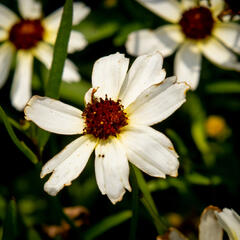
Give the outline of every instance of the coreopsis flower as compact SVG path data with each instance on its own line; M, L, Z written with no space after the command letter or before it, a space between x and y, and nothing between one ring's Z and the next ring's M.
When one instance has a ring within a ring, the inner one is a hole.
M45 191L54 196L66 185L70 185L72 181L80 175L94 149L95 149L95 169L97 184L102 194L106 194L113 203L121 200L126 190L131 191L129 180L129 161L146 173L152 176L165 178L166 175L177 176L179 163L177 155L170 140L163 134L150 127L152 125L162 121L170 115L185 102L185 96L188 86L184 83L178 83L174 77L165 78L166 72L162 69L163 59L160 53L157 52L151 55L144 55L137 58L132 65L128 72L129 59L118 53L101 58L94 64L92 76L92 86L85 96L86 107L83 111L53 99L37 96L32 97L25 109L25 118L32 121L40 127L51 132L61 134L81 134L81 136L71 143L63 150L44 165L41 172L41 178L52 172L51 176L44 186Z
M225 208L220 212L216 212L216 215L219 223L222 227L227 233L229 237L230 240L240 240L240 216L232 209Z
M130 34L126 43L127 52L136 56L158 50L165 56L171 55L178 48L174 61L174 71L179 81L187 81L193 90L198 86L200 75L202 54L210 61L214 64L225 69L240 71L240 62L238 62L237 57L234 52L240 54L240 25L236 23L226 22L221 22L218 17L224 8L224 0L214 0L210 1L210 7L206 1L182 0L180 2L173 0L136 0L141 4L153 12L171 23L160 27L153 31L146 29L135 31ZM196 3L199 2L200 6Z
M8 76L14 53L16 53L16 67L13 79L10 96L12 105L18 110L22 110L31 96L31 84L34 56L48 68L50 68L53 55L53 47L50 45L54 45L59 27L63 9L61 8L57 10L45 18L43 18L41 6L40 2L33 0L18 0L18 6L21 17L19 17L13 12L2 4L0 4L0 42L3 42L0 47L0 88L3 86ZM82 33L72 30L71 33L68 48L68 53L83 49L87 43ZM67 58L63 73L63 80L70 82L80 80L80 76L75 65ZM82 3L78 2L73 4L73 25L78 24L81 20L87 16L90 10Z
M226 208L222 210L217 207L213 206L209 206L205 208L201 215L199 226L199 240L223 240L223 230L226 231L230 240L240 240L240 216L233 210ZM185 236L175 228L170 228L166 234L162 236L158 236L157 240L188 240Z

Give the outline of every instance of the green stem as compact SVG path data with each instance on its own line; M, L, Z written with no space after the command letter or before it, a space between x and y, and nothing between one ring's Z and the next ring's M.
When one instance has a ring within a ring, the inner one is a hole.
M168 228L166 224L164 219L159 216L158 211L153 199L149 190L146 182L140 170L134 166L133 167L139 187L143 195L142 200L142 202L151 216L153 220L155 226L159 235L160 235L164 234L167 230Z
M132 211L133 215L132 215L130 231L129 240L135 240L136 238L137 228L139 212L139 203L138 199L139 195L139 190L135 173L132 167L131 176L130 174L131 179L132 191Z

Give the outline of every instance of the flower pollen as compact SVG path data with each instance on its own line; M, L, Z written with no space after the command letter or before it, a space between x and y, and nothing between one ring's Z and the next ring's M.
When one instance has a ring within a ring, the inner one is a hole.
M181 19L179 23L181 27L183 32L186 36L186 37L197 40L199 39L203 39L211 35L212 30L214 25L214 20L211 12L208 8L204 7L196 7L188 10L184 12Z
M126 114L123 110L123 106L120 104L120 100L114 101L110 98L109 100L106 94L105 99L99 98L101 99L97 99L93 96L94 90L92 94L92 99L91 103L88 103L82 115L85 120L86 127L84 129L84 134L91 134L100 139L106 139L110 136L117 136L120 132L121 128L127 125L127 118Z
M9 33L9 40L14 44L17 49L29 49L36 46L38 42L42 40L43 39L44 29L42 25L40 20L30 20L22 19L21 21L13 25Z

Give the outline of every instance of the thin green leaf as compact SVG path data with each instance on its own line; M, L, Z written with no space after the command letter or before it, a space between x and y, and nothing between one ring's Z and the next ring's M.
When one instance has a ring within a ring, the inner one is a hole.
M7 209L6 214L3 225L3 233L2 240L15 240L17 236L17 213L16 204L14 200L11 200L8 205Z
M41 238L37 232L38 231L36 231L32 228L31 227L28 231L28 234L27 239L30 240L41 240Z
M65 61L67 54L68 43L72 26L72 17L73 11L72 0L66 0L66 3L65 3L63 12L60 25L55 44L54 49L52 64L49 74L49 76L46 88L46 93L45 91L46 96L54 98L58 98L59 96L60 84L62 79L62 75Z
M45 92L45 95L49 97L55 98L59 98L60 84L61 84L62 76L65 60L67 56L68 41L69 41L70 34L72 27L72 21L73 7L72 0L66 0L64 7L60 25L57 36L54 48L52 64L49 74L49 75ZM44 147L48 140L50 135L50 133L40 129L38 131L38 140L39 140L38 144L41 152L43 151Z
M214 83L208 84L206 87L206 92L211 93L221 94L232 93L240 93L240 82L238 81L229 81L225 80L227 81L221 81Z
M95 225L86 231L83 238L85 240L90 240L94 239L110 229L122 223L132 217L132 213L130 210L126 210L117 214L107 217L100 222Z
M133 167L134 171L137 179L138 185L143 194L142 202L150 214L152 218L158 233L159 234L163 234L167 229L167 227L164 220L159 216L158 211L155 204L153 200L147 184L140 170L134 166Z
M0 116L2 119L8 133L10 137L15 144L19 149L21 151L25 154L25 156L35 164L38 162L38 159L36 155L30 150L25 143L19 140L15 134L6 114L5 113L1 107L0 105Z

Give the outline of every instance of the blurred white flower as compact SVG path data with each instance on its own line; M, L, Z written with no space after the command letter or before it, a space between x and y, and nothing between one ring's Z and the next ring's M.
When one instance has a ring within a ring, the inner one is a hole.
M18 7L22 18L20 18L13 12L2 4L0 4L0 42L3 42L0 47L0 88L3 86L8 76L12 60L15 52L16 52L16 68L11 89L11 102L14 107L19 110L22 110L31 96L31 85L33 65L33 58L35 57L48 68L50 68L53 55L53 47L50 45L54 45L60 23L63 7L57 10L45 18L43 20L41 5L38 1L32 0L18 0ZM82 33L72 30L71 33L68 48L69 53L83 49L87 44L86 40ZM63 73L63 80L70 82L80 80L80 76L75 65L67 58ZM88 15L90 9L82 3L78 2L73 4L73 25L77 24Z
M128 71L129 59L118 53L101 58L94 63L92 78L92 88L85 94L85 111L80 110L56 100L45 97L33 96L25 108L25 118L32 121L45 130L60 134L83 134L52 159L46 163L41 172L41 177L52 172L51 176L44 186L45 191L54 196L66 185L70 185L72 181L80 175L94 149L95 149L95 170L97 183L102 194L106 194L113 203L121 200L126 190L132 191L128 181L129 171L128 160L143 171L152 176L165 178L167 174L171 176L177 176L179 163L172 144L166 136L150 127L152 125L162 121L170 115L185 102L185 96L188 86L184 83L178 83L174 77L165 78L166 73L162 67L163 59L160 53L157 52L151 55L144 55L137 58Z
M240 240L240 216L233 210L226 208L221 210L217 207L213 206L209 206L204 209L201 215L199 227L199 240L223 240L223 230L226 231L230 240ZM174 228L170 228L168 232L163 236L159 236L156 240L187 240L187 238L183 235L178 230Z
M224 0L211 0L211 7L208 6L208 1L181 0L180 2L173 0L136 0L141 4L153 12L171 23L167 25L160 27L153 31L146 29L135 31L130 34L126 43L126 48L128 53L136 56L158 50L165 56L171 55L178 48L174 61L174 71L179 81L186 81L194 91L198 85L200 75L202 54L210 61L216 65L225 69L240 71L240 62L238 62L237 57L233 52L240 54L240 25L236 23L226 22L221 22L217 16L221 13L224 8ZM199 2L200 6L196 3Z
M240 240L240 216L232 209L224 208L223 211L219 212L216 212L216 217L217 215L218 222L227 233L229 237L230 240Z

